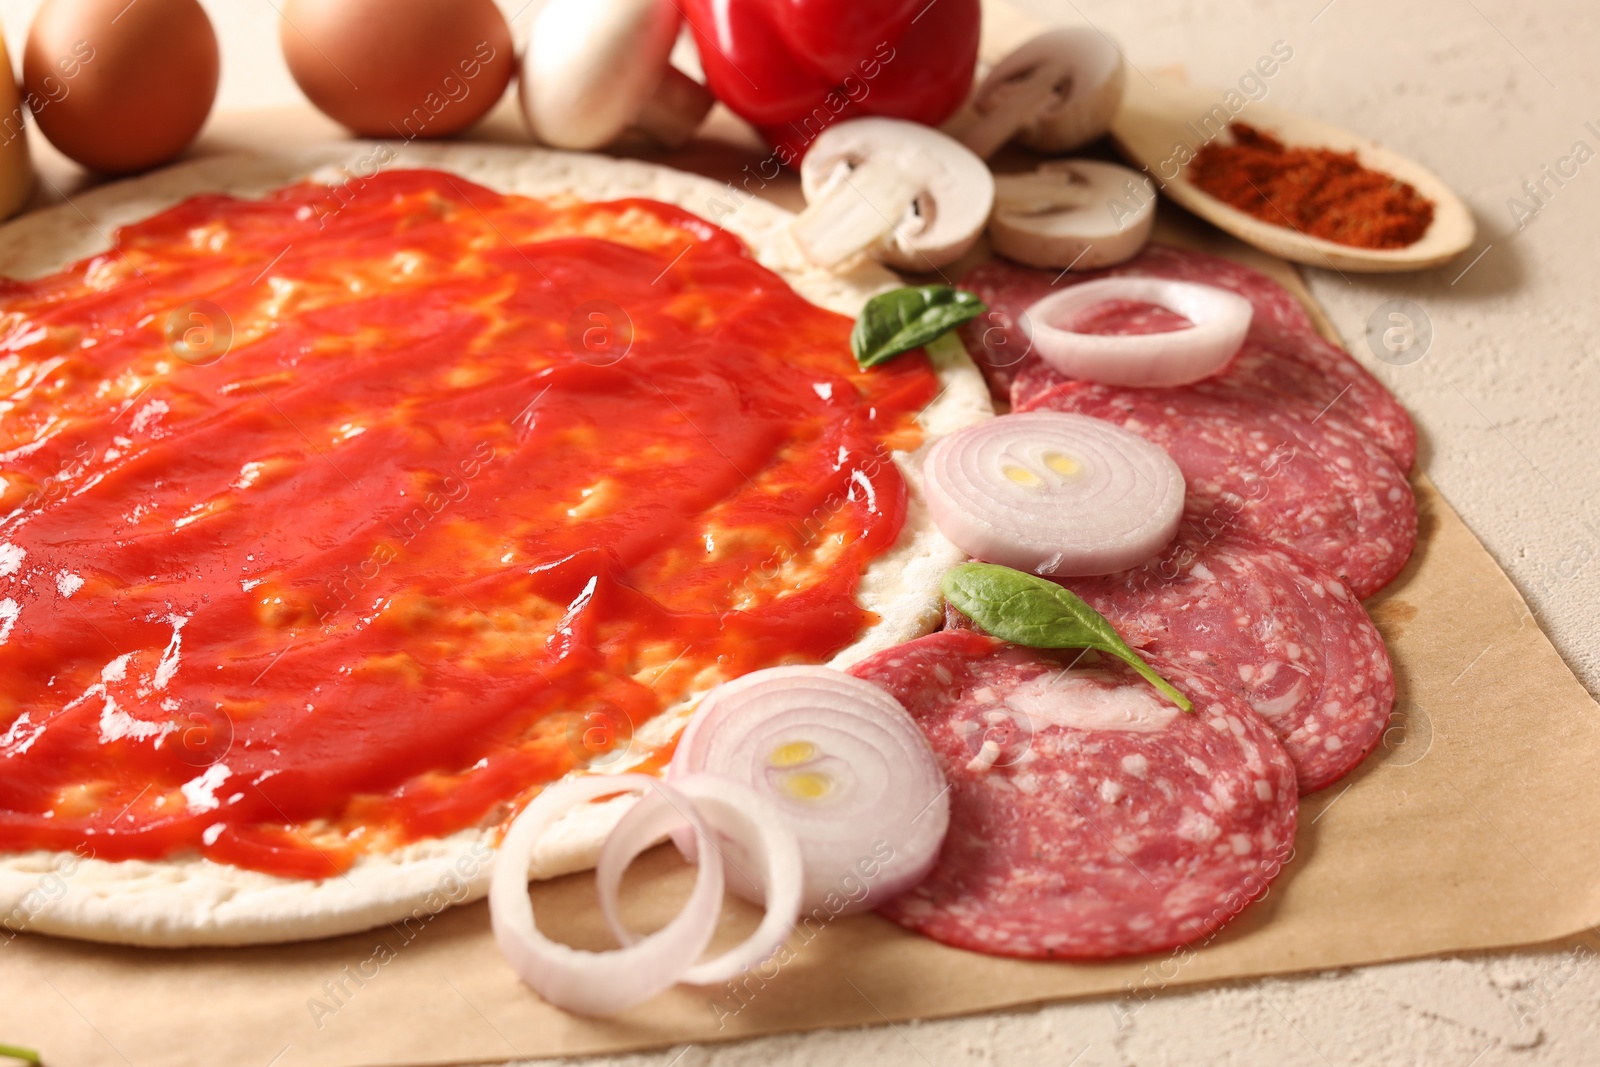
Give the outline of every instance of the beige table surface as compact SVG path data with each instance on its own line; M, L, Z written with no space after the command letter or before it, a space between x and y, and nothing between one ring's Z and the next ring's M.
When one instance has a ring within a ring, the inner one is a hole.
M1354 351L1405 403L1420 425L1420 464L1509 574L1591 694L1600 688L1600 302L1600 159L1533 201L1521 187L1584 143L1600 153L1600 3L1576 0L1013 0L1043 20L1093 24L1120 41L1137 72L1181 64L1195 83L1229 85L1281 39L1295 52L1267 88L1270 101L1355 129L1426 163L1465 196L1480 222L1480 241L1460 262L1419 276L1363 276L1309 269L1306 280ZM1600 934L1535 950L1422 961L1162 993L1130 1020L1099 1000L1016 1013L860 1030L822 1032L589 1061L585 1067L681 1067L870 1062L876 1067L1041 1063L1090 1067L1219 1064L1258 1067L1375 1064L1546 1067L1600 1063ZM277 52L274 0L203 0L220 34L224 70L218 108L274 107L301 102ZM1398 366L1375 359L1364 341L1370 316L1395 298L1414 302L1433 324L1432 345L1420 359ZM38 0L0 0L0 19L16 56ZM529 19L524 0L498 0L521 29ZM1535 211L1518 222L1507 203L1514 196Z

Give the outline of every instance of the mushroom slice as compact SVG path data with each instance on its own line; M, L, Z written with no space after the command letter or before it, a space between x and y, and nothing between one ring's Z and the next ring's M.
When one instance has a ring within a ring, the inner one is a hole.
M991 247L1003 257L1035 267L1091 269L1120 263L1136 255L1149 239L1155 216L1156 192L1150 177L1125 167L1098 161L1064 160L1047 163L1030 173L996 177L995 209L988 228Z
M535 139L554 147L589 150L609 144L631 128L667 147L679 147L694 135L714 101L707 88L670 65L670 55L683 19L673 0L549 0L536 16L522 63L520 94L524 116Z
M978 117L960 139L980 157L986 158L1015 137L1028 146L1043 152L1069 152L1106 134L1120 105L1124 84L1124 65L1119 49L1099 31L1087 26L1053 30L1032 38L1000 61L979 84L971 104Z
M801 181L808 205L790 229L808 260L831 270L865 252L891 266L911 272L926 272L956 260L972 246L983 229L994 203L994 179L984 162L952 138L921 124L886 118L863 118L831 125L816 138L801 164Z

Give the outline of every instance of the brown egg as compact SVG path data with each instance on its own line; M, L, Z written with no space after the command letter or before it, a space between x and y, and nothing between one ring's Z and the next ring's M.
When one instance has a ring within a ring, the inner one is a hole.
M24 51L23 76L26 99L42 132L63 154L92 169L116 174L142 170L173 159L186 149L203 126L215 97L219 72L218 46L210 21L196 0L45 0L33 21Z
M356 133L370 137L411 139L443 136L461 130L482 117L501 97L515 68L510 28L493 0L285 0L279 38L292 76L315 106Z

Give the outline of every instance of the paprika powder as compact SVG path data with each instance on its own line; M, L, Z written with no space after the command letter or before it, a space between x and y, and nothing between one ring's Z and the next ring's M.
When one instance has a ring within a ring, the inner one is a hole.
M1229 125L1232 144L1208 143L1185 168L1188 180L1203 191L1260 220L1340 244L1373 249L1391 249L1412 245L1424 235L1433 220L1434 205L1410 184L1383 172L1364 167L1353 152L1340 152L1325 148L1290 147L1268 134L1241 122Z

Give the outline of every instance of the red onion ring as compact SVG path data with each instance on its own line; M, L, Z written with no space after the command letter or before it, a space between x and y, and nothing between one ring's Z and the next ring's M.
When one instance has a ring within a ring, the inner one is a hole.
M583 1014L608 1014L625 1010L674 985L708 947L719 918L724 890L723 864L712 859L700 861L692 894L681 912L662 929L627 947L606 952L583 951L551 940L537 929L527 888L527 873L536 844L561 815L575 807L615 793L646 790L674 804L694 834L709 840L707 826L688 799L668 784L648 776L633 774L579 778L558 783L544 790L513 822L498 850L489 893L490 912L496 943L518 976L553 1006Z
M772 804L748 787L732 780L701 774L680 778L672 783L713 831L710 841L721 858L726 877L738 879L750 886L771 886L763 895L766 912L761 924L744 942L718 957L686 968L679 981L702 985L724 982L770 959L785 944L799 914L803 881L800 846L793 832ZM596 867L597 892L606 922L620 942L633 945L640 937L622 922L616 901L623 874L636 857L674 831L692 830L688 813L666 792L652 792L635 804L618 824L606 842Z
M928 741L898 701L877 686L824 666L786 666L758 671L717 688L704 699L682 735L666 776L674 783L704 772L741 782L771 803L798 838L804 869L803 911L829 901L831 914L841 914L876 907L921 881L932 867L948 826L949 808L946 783ZM730 873L729 889L756 900L770 889ZM680 849L692 845L679 837Z
M1077 284L1039 300L1025 311L1021 322L1040 358L1062 373L1083 380L1135 387L1175 386L1198 381L1220 371L1238 350L1248 332L1253 312L1250 302L1232 292L1203 284L1151 277L1113 277ZM1151 334L1109 335L1078 333L1070 329L1074 317L1100 303L1124 300L1160 305L1194 322L1191 328Z
M924 462L925 494L937 528L959 549L980 560L1044 575L1079 576L1114 573L1141 564L1158 553L1174 538L1183 510L1185 483L1179 467L1163 449L1109 422L1080 415L1034 411L985 420L940 439Z

